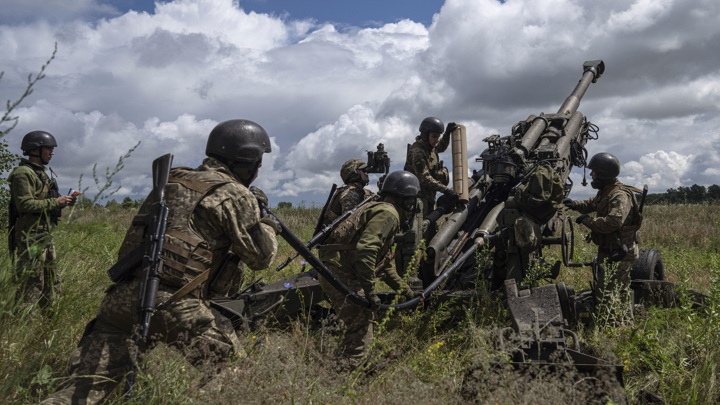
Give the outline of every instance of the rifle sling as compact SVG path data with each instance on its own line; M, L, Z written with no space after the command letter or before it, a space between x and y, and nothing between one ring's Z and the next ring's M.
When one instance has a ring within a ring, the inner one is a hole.
M208 279L209 275L217 270L227 262L227 260L230 255L226 254L222 259L217 261L215 265L201 273L179 289L170 297L163 302L157 305L158 309L171 303L195 290L197 288Z

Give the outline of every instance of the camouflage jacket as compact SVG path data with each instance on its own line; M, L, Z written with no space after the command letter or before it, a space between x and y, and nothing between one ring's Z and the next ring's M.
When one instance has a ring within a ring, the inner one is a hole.
M48 176L43 165L37 164L23 158L20 164L11 173L8 178L11 194L11 201L19 214L14 227L16 239L25 234L34 234L48 231L52 223L50 216L52 211L59 212L60 208L56 197L52 197L48 195L51 188L57 189L56 181ZM42 173L42 179L37 175Z
M638 202L632 190L617 180L613 183L598 191L597 196L581 201L577 201L575 210L583 214L596 213L596 217L587 219L583 222L591 231L590 237L593 243L597 244L600 249L611 251L625 244L632 249L635 243L635 233L639 229L638 218Z
M374 195L372 191L365 189L361 183L353 182L355 183L349 183L338 189L329 204L322 223L325 225L329 224L342 214L353 208L368 197Z
M357 218L358 230L354 235L348 247L333 248L331 244L339 242L333 239L335 234L331 234L326 243L329 249L323 249L323 260L330 263L333 267L341 268L344 273L359 280L367 297L375 294L376 268L378 271L381 279L393 289L401 291L409 288L396 272L394 260L390 259L389 254L394 241L394 237L398 230L400 222L398 212L391 203L383 202L373 202L364 206L344 222L352 222Z
M169 187L175 187L170 194L166 187L166 203L170 211L163 249L163 255L166 261L163 270L162 283L174 287L179 287L206 269L215 267L231 253L239 259L240 263L231 261L214 271L201 288L205 295L222 295L235 292L242 282L243 263L252 269L257 270L268 267L277 252L277 242L273 226L261 220L259 207L255 196L233 176L228 167L213 158L206 158L198 169L182 168L171 168ZM142 227L131 227L128 231L118 254L122 258L142 243ZM140 209L140 214L149 212L153 202L152 192ZM197 189L205 183L211 184L200 196L189 187L180 187L177 182ZM175 215L174 212L189 212L188 216ZM186 268L178 268L177 262L182 262ZM216 287L208 284L218 284Z
M447 168L443 167L439 160L438 153L444 152L448 147L450 139L449 134L443 135L437 146L433 148L428 142L421 139L420 136L416 137L416 142L409 146L404 169L416 175L421 186L420 197L425 200L431 200L434 202L436 193L445 189L449 182L449 176Z

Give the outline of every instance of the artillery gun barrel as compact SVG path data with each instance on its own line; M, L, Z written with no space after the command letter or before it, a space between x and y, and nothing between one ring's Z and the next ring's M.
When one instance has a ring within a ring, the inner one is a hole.
M586 61L583 66L584 72L578 84L559 109L557 114L572 114L576 112L580 102L590 83L596 82L600 77L604 71L604 63L602 60ZM545 131L548 125L548 121L541 116L536 118L531 126L523 136L521 143L513 152L515 160L522 161L527 157L539 138Z

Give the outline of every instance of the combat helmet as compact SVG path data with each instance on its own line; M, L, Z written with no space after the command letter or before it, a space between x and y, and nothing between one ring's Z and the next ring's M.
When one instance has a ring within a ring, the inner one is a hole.
M613 155L606 152L602 152L596 154L592 157L587 165L587 168L591 169L595 174L598 180L600 180L606 183L614 181L620 172L620 161Z
M252 121L241 119L235 119L222 122L213 128L208 138L205 155L218 158L230 164L255 164L261 160L263 153L271 153L271 147L270 139L266 131L259 125Z
M48 147L53 148L57 147L57 142L53 135L48 132L39 130L40 131L33 131L26 134L23 138L21 144L21 149L24 155L29 155L29 152L37 149L43 147Z
M380 195L392 195L402 197L417 197L420 190L420 185L417 177L413 174L407 171L400 170L390 173L385 180L380 191Z
M352 159L345 162L342 166L340 173L341 178L344 183L347 184L354 182L361 182L362 180L359 171L368 167L368 165L361 159Z
M427 142L429 133L433 132L438 133L443 133L444 129L444 125L442 121L435 117L426 117L421 123L419 129L421 138Z

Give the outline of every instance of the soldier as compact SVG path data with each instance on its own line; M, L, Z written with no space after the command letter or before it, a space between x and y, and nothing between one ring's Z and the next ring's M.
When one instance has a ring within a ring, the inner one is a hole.
M69 196L60 196L59 188L52 169L49 176L44 170L54 154L57 143L53 135L45 131L31 131L22 138L21 150L28 158L22 158L19 165L13 170L8 179L10 186L10 233L8 237L10 251L16 250L15 269L16 277L21 281L17 296L23 296L26 303L37 303L42 308L49 306L59 292L60 281L56 272L56 253L50 230L58 223L62 208L75 204L76 198Z
M368 166L362 159L352 159L345 162L342 166L340 173L342 181L346 184L336 191L329 204L322 224L328 224L347 211L353 208L368 197L375 194L364 187L369 183L369 177L367 171Z
M374 289L377 276L380 272L383 281L396 291L400 291L408 299L414 298L418 293L412 290L405 281L398 276L394 266L394 261L388 259L388 253L393 243L393 239L399 228L400 222L398 211L410 211L414 209L420 187L417 178L408 171L396 171L388 175L380 192L381 201L373 201L361 207L333 231L320 249L325 264L348 288L367 299L372 305L370 309L360 307L334 288L324 278L320 279L321 287L330 298L335 312L346 328L340 356L342 365L353 369L361 364L368 351L373 335L373 322L380 304Z
M150 323L150 341L140 343L139 352L144 353L160 340L183 352L184 356L195 366L216 367L232 356L240 353L240 344L230 320L208 306L206 299L225 292L229 289L237 290L242 279L243 263L253 269L264 269L272 262L277 250L276 234L280 228L267 216L261 217L258 201L266 202L265 194L256 189L254 194L248 188L258 174L263 154L271 152L270 138L262 127L249 120L230 120L218 124L210 133L206 149L207 157L198 168L177 167L172 169L165 193L169 214L162 254L164 262L157 298L158 305ZM109 288L94 319L87 326L81 341L71 355L68 364L69 380L42 404L77 403L95 404L104 400L128 372L131 361L130 339L138 321L137 308L140 265L130 270L127 277ZM130 251L142 244L142 228L130 227L119 252L121 262ZM182 287L208 271L208 278L186 295L170 297ZM139 212L149 212L153 197L152 192ZM218 285L218 280L232 283L231 288Z
M590 228L590 240L598 246L596 284L594 294L598 301L611 292L619 290L627 294L630 282L630 271L639 254L636 235L641 223L642 219L635 193L638 189L622 184L617 178L620 172L620 161L612 154L603 152L593 156L587 166L591 171L591 186L598 191L596 196L583 201L577 201L567 198L562 202L568 207L581 213L576 222ZM608 267L611 263L615 270L608 281L606 274ZM587 214L595 212L597 217L593 218Z
M440 192L456 201L459 199L458 195L452 188L446 187L449 183L449 173L437 156L446 150L449 144L451 133L458 127L454 122L449 123L443 134L443 124L440 119L433 117L427 117L421 123L419 128L420 134L414 143L408 147L406 162L404 170L413 173L418 179L421 187L420 198L423 204L423 217L427 215L434 210L436 192Z

